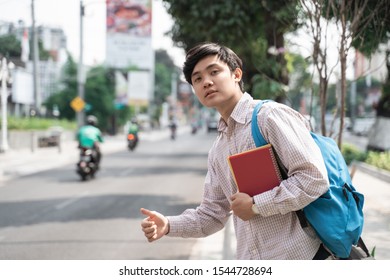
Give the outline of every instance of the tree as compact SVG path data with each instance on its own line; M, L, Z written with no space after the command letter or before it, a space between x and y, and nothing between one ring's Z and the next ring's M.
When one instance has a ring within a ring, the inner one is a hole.
M197 1L163 0L167 5L167 10L174 19L174 25L170 33L176 45L187 49L201 42L208 41L216 42L230 46L244 61L244 80L247 90L255 96L259 93L255 88L263 90L264 83L277 85L274 92L264 91L272 94L267 97L283 96L285 88L281 85L287 85L288 81L284 49L284 33L297 28L297 12L295 0L268 0L260 1L256 0L240 1L229 0L223 1L215 1L201 0Z
M130 111L130 107L125 107L121 109L115 108L115 78L112 70L100 65L89 70L87 74L87 78L85 86L85 90L86 114L91 114L96 116L99 121L99 127L104 131L114 132L116 125L123 125L129 119ZM62 119L74 120L76 115L75 111L70 105L72 101L77 95L77 65L70 54L62 70L61 85L61 90L48 98L44 103L45 107L51 112L56 105L60 113L59 118Z
M124 124L118 116L126 117L126 114L122 115L116 114L115 102L115 76L111 70L102 66L96 66L88 71L85 87L85 101L90 108L86 113L94 115L99 119L99 127L104 131L108 131L115 134L115 128L118 122ZM126 111L128 109L124 108L122 109Z
M384 0L373 1L365 0L322 0L310 1L301 0L300 2L305 11L305 15L311 20L312 32L314 41L313 54L313 60L319 74L320 82L320 86L321 106L322 110L321 115L322 133L326 135L325 121L326 99L328 79L330 72L327 71L326 48L321 47L321 42L322 38L326 38L327 23L332 20L337 26L339 33L338 51L340 66L340 83L341 87L340 102L340 122L338 138L338 145L341 147L346 103L345 100L347 92L347 81L346 77L347 61L348 54L353 44L369 45L369 43L363 42L362 38L365 38L365 34L373 31L366 29L369 27L379 29L383 28L379 20L379 25L377 19L383 9L388 9L388 3ZM324 23L323 18L329 21Z
M178 75L179 69L175 65L172 59L168 54L166 50L157 50L155 54L156 54L155 59L155 84L154 93L156 105L160 106L164 102L166 102L166 98L171 94L171 81L172 73L176 72Z
M14 34L5 34L7 35L0 36L0 57L4 56L7 57L11 58L16 57L20 57L21 55L21 44Z
M70 107L71 102L77 95L77 65L70 54L68 58L62 69L62 76L60 80L60 90L54 94L44 101L44 104L49 111L53 110L56 105L60 113L59 117L60 119L75 120L75 111Z
M318 92L321 110L320 115L321 131L322 135L327 135L325 116L327 111L328 88L329 80L335 66L329 67L328 62L328 35L329 23L323 20L323 16L329 17L330 10L325 0L319 0L312 2L304 0L300 0L301 10L303 14L303 21L307 20L308 28L312 37L312 42L313 46L311 60L316 70L318 79ZM312 91L313 95L315 92L313 89Z
M13 59L19 60L21 56L21 41L17 39L17 37L13 34L5 34L7 35L0 36L0 57L4 56ZM50 53L43 48L43 44L41 40L39 40L38 43L39 56L41 60L48 60L50 56ZM32 49L31 42L30 43L30 49Z
M333 18L335 18L337 23L339 23L340 31L340 38L339 51L341 82L340 131L338 138L338 143L341 147L342 139L342 132L344 125L345 105L345 101L347 90L346 72L347 64L347 57L353 42L363 34L367 32L367 27L374 26L378 29L382 29L381 25L378 25L376 20L377 16L381 14L382 9L386 9L388 6L387 0L369 1L371 0L341 0L343 1L335 0L330 0L329 2L332 9Z
M352 45L365 55L369 57L380 48L381 44L387 44L385 51L385 60L387 71L387 76L382 86L382 95L376 108L377 116L374 126L369 136L368 149L377 150L381 151L390 149L389 145L385 139L389 139L390 129L390 6L388 1L383 0L379 1L368 1L367 7L363 12L367 14L371 13L379 4L380 6L369 22L364 22L360 23L357 29L365 31L356 35L353 40Z
M312 77L308 70L309 64L305 58L298 54L287 53L286 56L287 64L287 68L289 72L290 79L288 95L289 102L292 108L299 110L301 104L301 100L304 96L305 92L310 91L312 85L311 80L312 82ZM312 106L310 106L310 115L312 115L312 111L311 113Z

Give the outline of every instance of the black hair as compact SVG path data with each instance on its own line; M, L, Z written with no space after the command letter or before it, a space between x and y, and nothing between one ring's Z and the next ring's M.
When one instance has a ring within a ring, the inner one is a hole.
M208 56L217 55L220 60L227 64L231 72L238 68L242 69L242 60L229 48L225 46L220 45L216 43L205 42L197 45L189 50L186 55L186 59L184 63L183 70L184 75L187 82L192 85L191 76L196 65L199 61ZM244 92L244 86L242 78L239 83L240 89Z

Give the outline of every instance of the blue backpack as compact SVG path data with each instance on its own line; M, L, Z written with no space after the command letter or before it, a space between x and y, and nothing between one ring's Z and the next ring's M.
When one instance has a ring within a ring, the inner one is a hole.
M321 151L324 160L328 175L329 183L329 188L327 192L301 210L296 212L303 227L307 226L306 221L309 222L325 246L338 258L348 258L351 252L352 245L357 245L361 235L364 221L363 212L364 196L360 193L356 191L352 183L348 168L342 155L337 145L333 139L319 135L311 132L311 135ZM252 132L253 138L257 147L267 144L260 131L257 121L257 115L263 103L273 100L263 100L258 103L253 111L252 120Z

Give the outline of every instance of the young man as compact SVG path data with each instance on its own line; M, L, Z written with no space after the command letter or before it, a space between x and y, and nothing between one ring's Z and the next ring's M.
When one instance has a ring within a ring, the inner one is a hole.
M288 178L274 189L252 197L244 193L238 192L227 161L228 156L255 148L251 132L251 115L257 102L247 93L243 93L242 70L242 60L229 48L213 43L204 43L193 48L187 54L183 70L186 80L193 86L196 96L205 107L215 107L221 116L218 128L219 134L209 153L208 166L202 202L196 209L188 209L178 216L165 216L157 212L142 208L141 213L147 216L141 223L142 230L150 243L166 235L180 237L204 237L221 230L232 213L237 240L236 258L241 259L325 259L328 255L312 228L302 228L295 212L309 204L328 190L327 172L319 149L310 135L310 127L306 119L290 107L274 102L265 103L257 116L260 129L266 141L272 144L282 163L288 171ZM267 174L259 174L260 178Z

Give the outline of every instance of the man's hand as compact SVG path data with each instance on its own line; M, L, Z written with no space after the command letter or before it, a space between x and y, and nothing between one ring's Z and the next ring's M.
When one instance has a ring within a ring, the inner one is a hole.
M254 217L255 215L252 210L253 200L249 195L245 193L237 192L230 198L231 200L231 208L234 214L243 220L246 221Z
M140 210L143 215L148 216L141 222L142 232L143 230L145 236L150 243L159 239L163 236L168 233L169 229L169 223L167 218L161 214L155 211L151 211L147 209L141 208Z

